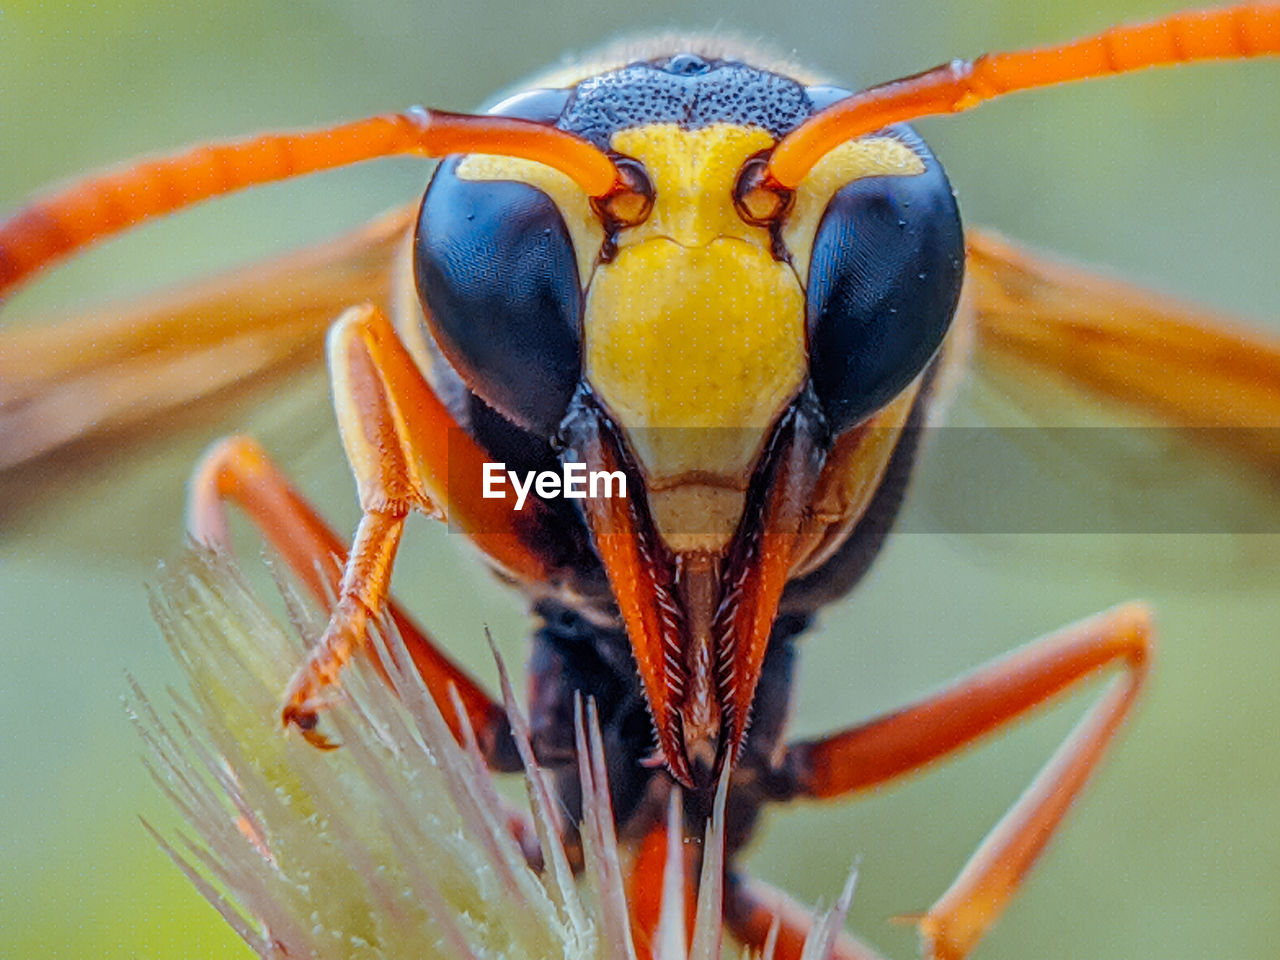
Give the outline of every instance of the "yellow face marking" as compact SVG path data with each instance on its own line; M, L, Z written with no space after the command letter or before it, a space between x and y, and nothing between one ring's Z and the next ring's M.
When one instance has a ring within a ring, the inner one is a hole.
M638 244L655 237L665 237L687 247L704 246L717 237L738 238L768 250L769 238L767 230L746 224L733 208L733 191L744 160L774 143L772 136L760 129L719 124L688 132L673 124L656 124L622 131L613 137L614 150L641 161L654 187L654 208L645 222L619 236L619 247Z
M699 471L735 481L749 470L765 430L802 383L806 367L802 294L792 273L763 250L733 239L717 239L707 246L690 249L657 237L620 251L615 262L600 267L588 295L585 334L588 379L621 426L627 430L648 474L656 480Z
M511 181L529 184L545 193L557 206L567 227L574 250L581 284L587 284L605 236L602 223L591 208L588 197L567 175L546 165L529 160L493 155L473 154L464 158L457 168L457 174L461 179L477 181Z
M817 569L832 556L847 539L850 532L866 512L881 484L884 475L918 395L922 377L918 378L857 430L848 431L837 439L827 458L810 510L800 543L795 548L793 576L802 576Z
M874 176L902 176L917 175L924 172L924 162L908 146L893 138L877 137L850 141L830 151L809 173L796 188L794 205L781 232L784 243L791 254L793 266L802 283L807 285L813 241L821 218L835 193L857 179Z
M584 328L586 377L629 437L649 481L659 487L691 475L742 490L770 426L802 383L807 369L803 293L790 267L773 259L767 230L747 225L734 210L731 192L744 159L773 143L763 130L722 125L686 132L673 125L658 125L619 132L613 146L643 163L654 185L654 208L646 223L622 232L615 260L598 266L587 294Z

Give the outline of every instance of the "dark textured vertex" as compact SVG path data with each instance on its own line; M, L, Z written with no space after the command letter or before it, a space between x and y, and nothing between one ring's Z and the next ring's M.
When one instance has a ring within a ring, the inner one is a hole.
M701 60L694 55L684 54L653 61L636 63L582 81L557 125L607 150L614 133L630 128L670 122L690 131L719 123L759 127L778 139L811 115L814 106L803 85L795 80L735 61ZM701 64L701 69L690 69L691 60Z

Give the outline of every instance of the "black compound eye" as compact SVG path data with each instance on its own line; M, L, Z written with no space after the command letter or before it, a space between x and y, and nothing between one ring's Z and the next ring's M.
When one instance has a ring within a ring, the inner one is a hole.
M469 181L456 176L457 160L442 164L424 198L415 240L415 273L418 293L426 309L429 327L448 360L471 391L520 427L549 439L565 413L580 376L580 321L582 297L573 245L559 210L545 193L528 184L506 181Z
M514 424L549 439L561 421L580 376L580 323L582 296L573 245L559 210L547 195L531 185L509 181L473 181L458 177L459 158L441 164L423 200L415 240L415 278L431 332L453 368L472 392ZM568 101L568 90L535 90L516 95L490 112L553 124Z
M963 272L963 236L954 196L943 171L924 143L906 127L895 127L892 133L919 154L926 167L920 175L871 177L854 181L835 193L824 214L814 240L807 293L807 318L811 380L836 435L864 419L896 396L924 369L944 339L957 305Z

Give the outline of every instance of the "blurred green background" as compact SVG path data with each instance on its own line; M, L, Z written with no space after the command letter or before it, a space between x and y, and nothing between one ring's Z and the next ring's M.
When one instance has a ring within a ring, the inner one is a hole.
M977 954L983 958L1266 956L1280 937L1280 766L1276 644L1280 630L1280 537L999 537L899 536L858 594L827 615L804 649L795 730L807 735L890 708L1035 635L1136 595L1152 601L1160 615L1163 647L1148 702L1026 889ZM57 180L145 152L272 127L298 127L422 103L465 110L563 56L636 31L704 29L763 40L855 88L987 49L1055 41L1170 9L1158 2L1062 3L1041 12L1014 0L745 3L516 3L511 0L308 0L287 4L100 1L93 3L0 6L0 211ZM0 958L242 957L246 952L143 832L137 814L171 830L175 821L140 766L140 746L119 703L128 669L157 696L177 673L149 617L145 587L157 559L179 548L182 483L200 448L222 429L260 433L341 528L354 524L352 487L330 426L304 432L291 424L324 423L316 378L270 407L245 406L203 433L107 460L89 482L58 493L57 509L7 518L0 553ZM1280 313L1277 255L1280 65L1262 63L1201 66L1036 93L919 125L950 172L966 221L1275 326ZM861 857L862 879L850 925L896 960L916 955L914 932L886 918L927 907L1081 712L1084 697L931 774L859 801L779 810L769 817L749 858L752 870L808 901L834 896L850 863ZM398 161L236 197L95 251L6 306L6 323L178 279L341 230L412 197L425 180L422 165ZM424 520L410 527L398 592L479 675L493 679L480 629L487 624L518 661L524 621L517 604L466 560L464 547Z

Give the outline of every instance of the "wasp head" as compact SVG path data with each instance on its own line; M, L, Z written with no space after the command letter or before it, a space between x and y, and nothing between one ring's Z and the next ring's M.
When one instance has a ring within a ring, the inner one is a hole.
M876 474L831 450L911 392L944 335L958 296L962 242L950 187L923 144L905 129L855 140L831 152L793 189L777 189L760 173L777 140L844 91L815 87L740 63L683 54L629 65L588 78L567 91L541 91L510 102L607 150L627 176L622 195L593 201L558 171L510 158L468 157L448 169L469 200L426 198L420 232L419 287L437 340L470 389L517 424L556 442L563 460L627 477L627 498L586 497L582 512L628 634L653 719L662 761L684 783L706 779L740 753L783 589L834 526L849 529L848 510L823 511L822 497L852 474ZM474 247L462 271L460 235ZM888 458L883 444L875 446L879 466Z

